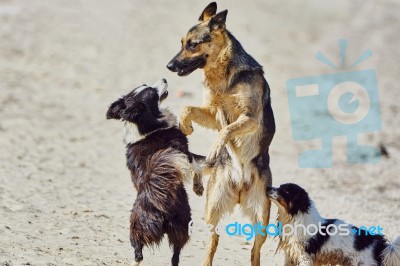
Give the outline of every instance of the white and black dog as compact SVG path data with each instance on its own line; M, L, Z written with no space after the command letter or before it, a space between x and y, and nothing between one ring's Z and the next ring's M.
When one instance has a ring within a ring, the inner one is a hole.
M400 266L400 236L392 244L383 235L377 234L373 235L365 230L361 229L337 219L325 219L321 217L313 202L309 197L307 192L302 188L295 184L282 184L279 188L267 187L267 195L278 207L278 222L282 223L283 227L288 226L292 232L284 237L280 236L280 242L277 249L284 249L286 257L285 265L299 265L303 266L320 265L335 265L356 266L360 265L369 266ZM314 229L307 231L307 227L311 227L318 228L318 232Z
M195 166L195 159L199 160L204 157L190 153L188 147L188 141L186 137L177 127L176 117L166 109L161 109L160 104L168 95L166 79L162 79L152 86L142 85L111 104L107 112L107 118L121 120L125 123L125 134L127 166L131 172L131 177L138 194L131 213L130 237L131 243L135 251L135 262L137 266L143 259L142 250L143 246L149 246L158 245L167 233L169 242L173 249L172 266L178 265L180 251L189 239L188 230L188 225L191 219L191 213L188 201L188 196L184 187L184 183L189 177L194 177L194 191L200 196L203 191L200 169Z

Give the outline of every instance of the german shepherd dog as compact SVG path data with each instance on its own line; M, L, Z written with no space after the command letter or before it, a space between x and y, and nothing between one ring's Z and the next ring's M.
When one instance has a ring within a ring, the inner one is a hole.
M272 177L269 165L269 147L275 132L275 125L270 96L270 88L264 77L262 67L254 58L247 54L239 42L226 28L227 9L217 14L217 4L213 2L206 7L199 17L199 22L189 30L182 40L182 47L176 56L168 63L167 68L181 76L188 75L198 68L203 68L205 76L205 101L202 107L186 106L181 114L179 127L184 134L189 135L193 132L192 121L209 129L219 130L219 134L207 157L207 163L214 165L207 185L205 218L207 223L216 226L222 215L232 212L236 204L240 204L242 211L255 223L268 224L271 204L265 193L266 186L271 185ZM260 250L267 236L257 235L251 254L251 266L260 265ZM213 234L208 250L204 265L212 265L212 260L217 248L219 238L217 234Z
M186 191L183 184L190 177L194 177L194 191L200 196L203 191L201 181L200 168L195 166L196 158L201 159L201 155L195 155L189 152L187 137L177 128L177 119L168 109L160 108L160 104L168 95L166 79L162 79L153 86L142 85L114 102L107 111L107 118L121 120L125 123L125 134L127 166L131 172L131 177L138 194L131 213L130 238L131 244L135 251L135 262L131 265L139 265L143 259L142 250L143 246L151 246L158 245L166 233L173 249L172 266L178 266L180 251L189 239L188 230L188 225L191 219L191 214Z

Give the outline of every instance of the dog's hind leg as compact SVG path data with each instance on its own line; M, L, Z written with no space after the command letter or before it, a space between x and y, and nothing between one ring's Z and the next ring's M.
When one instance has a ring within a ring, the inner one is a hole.
M214 232L211 237L209 245L207 251L206 258L203 265L206 266L211 266L215 253L216 252L219 240L219 236L218 234ZM217 209L211 207L211 208L207 210L206 219L207 224L213 225L214 229L216 227L222 215Z
M143 244L136 240L131 238L131 246L134 248L135 252L135 260L136 261L132 262L131 266L139 266L143 259L142 248L143 250Z
M251 253L251 265L254 266L259 266L260 264L260 252L261 248L265 241L267 237L267 236L266 232L263 232L265 235L256 234L254 244ZM262 217L257 217L253 220L253 224L258 224L256 223L260 222L265 226L267 226L269 222L269 217L271 204L269 199L265 199L265 205L263 211Z
M238 200L238 196L235 192L230 185L230 172L228 168L229 167L219 166L219 169L212 174L209 179L207 186L207 194L205 215L206 223L213 226L214 230L215 229L223 214L233 212L235 206ZM219 235L214 232L211 237L207 252L206 256L203 266L211 266L218 245L219 239Z
M142 262L143 258L142 250L144 245L145 244L141 241L142 237L141 235L142 231L136 226L140 224L140 217L141 211L140 213L141 208L137 204L137 202L135 202L133 209L131 213L130 226L130 243L134 250L135 258L131 265L132 266L136 265L137 266ZM135 209L136 211L133 210Z
M171 261L171 265L174 266L178 266L179 264L179 259L180 255L181 247L177 245L174 245L173 248L173 255Z
M182 249L189 239L189 237L188 232L184 230L182 231L183 228L187 228L188 220L183 223L169 224L167 231L170 246L172 246L173 250L173 255L171 261L171 265L173 266L177 266L179 265L179 261L181 249ZM190 213L188 216L190 221Z
M257 169L253 169L252 178L253 182L249 187L246 192L241 199L241 206L243 211L246 216L250 217L253 224L257 224L260 222L263 226L267 226L269 222L271 202L265 195L265 189L267 185L270 185L270 177L266 177L260 176ZM266 231L262 231L263 234L256 234L254 244L251 253L251 266L260 266L260 252L261 248L265 241L267 237ZM266 174L271 173L268 171L263 172Z
M179 266L180 254L181 250L189 240L189 234L188 230L189 230L188 226L191 220L191 216L189 203L187 201L187 196L186 192L182 186L178 193L178 198L182 199L182 202L178 205L180 206L179 210L179 214L177 214L170 220L164 224L165 232L168 236L169 245L173 248L173 255L171 261L172 266Z

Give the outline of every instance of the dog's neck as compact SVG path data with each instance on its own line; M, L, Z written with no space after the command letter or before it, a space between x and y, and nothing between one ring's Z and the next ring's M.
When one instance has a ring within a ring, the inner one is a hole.
M313 201L311 199L310 201L310 205L309 209L307 213L304 213L300 212L295 215L291 216L283 207L279 208L278 209L278 215L279 213L278 220L280 223L281 221L283 225L286 224L302 224L304 225L317 224L323 220L324 220L320 215Z
M310 200L310 207L308 213L299 213L292 216L286 212L286 210L282 207L278 208L278 216L277 221L282 223L283 226L289 224L295 227L298 226L298 230L295 231L295 235L292 236L300 240L308 237L307 236L302 227L298 225L303 225L306 227L310 225L319 225L319 223L324 223L325 221L320 215L313 201Z
M172 112L167 109L161 109L162 114L163 114L162 118L159 118L160 122L165 122L166 126L165 126L143 134L141 134L136 124L128 122L128 121L125 122L125 126L124 143L127 144L133 144L138 142L144 139L148 136L158 131L170 128L177 125L177 119L176 117Z
M222 90L227 87L227 70L229 61L232 57L232 52L231 48L232 42L225 31L218 36L216 52L215 54L210 55L207 64L203 67L205 82L207 87L214 91Z
M251 56L247 54L240 43L229 31L226 30L218 33L214 37L214 53L210 53L208 57L207 63L203 68L204 72L205 86L210 89L212 94L219 94L219 92L224 93L230 88L230 83L234 79L235 75L243 71L258 72L259 74L263 74L262 66L257 63Z
M277 249L278 252L280 249L284 250L285 254L294 261L298 261L304 251L305 243L310 236L307 236L306 232L304 232L303 227L298 225L303 225L307 228L308 225L312 224L317 225L324 222L324 220L319 214L313 202L311 200L311 205L308 213L301 213L291 216L282 206L278 206L278 214L277 221L282 223L282 226L289 224L294 228L298 227L294 232L294 233L288 236L279 236L279 243Z

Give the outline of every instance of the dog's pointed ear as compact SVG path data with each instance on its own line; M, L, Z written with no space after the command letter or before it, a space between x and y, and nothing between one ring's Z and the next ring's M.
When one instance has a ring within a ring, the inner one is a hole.
M210 18L216 14L217 10L217 3L215 2L213 2L208 5L207 6L203 11L198 20L202 22L210 20Z
M138 117L142 114L146 107L143 103L136 103L135 105L130 107L126 109L122 112L121 116L124 120L133 122L137 120Z
M123 98L121 98L119 99L113 103L111 105L108 110L106 115L107 119L121 119L121 115L122 111L126 108L125 103Z
M228 11L229 10L224 10L213 16L210 20L209 24L210 30L223 29L225 28L225 24Z

